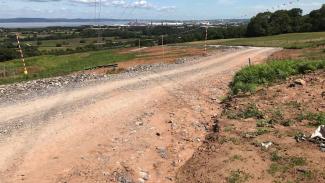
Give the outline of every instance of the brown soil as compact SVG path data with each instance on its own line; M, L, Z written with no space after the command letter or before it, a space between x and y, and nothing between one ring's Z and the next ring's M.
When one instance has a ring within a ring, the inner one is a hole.
M150 47L136 51L136 58L132 60L125 62L123 62L119 63L119 68L126 69L130 67L133 67L137 65L144 64L166 63L174 63L178 58L196 56L202 56L204 52L203 50L198 48L184 47L173 47L165 46L164 49L164 55L163 52L163 48L158 46L154 47ZM126 53L131 51L134 49L125 49L127 50L123 50L119 53Z
M202 49L190 47L178 47L172 46L174 47L166 46L164 48L164 55L163 52L163 48L158 46L153 47L145 47L140 49L128 48L120 50L116 53L123 54L132 52L136 54L136 56L134 59L127 61L118 63L118 69L104 68L97 69L78 72L81 73L91 74L104 75L110 73L118 73L132 67L145 64L149 64L166 63L164 64L174 63L177 59L186 57L203 56L204 52Z
M314 132L317 126L317 120L311 119L303 119L300 115L311 114L314 116L325 112L325 102L324 98L325 86L325 72L318 72L294 77L280 84L268 87L259 91L255 95L248 96L236 97L224 103L225 110L220 118L216 121L220 128L220 132L207 135L205 143L195 152L193 156L179 171L177 177L177 182L217 182L264 182L325 182L325 153L321 151L318 145L308 141L296 142L295 136L301 132L307 136ZM243 117L240 119L228 119L237 117L244 114L248 115L247 109L254 108L255 113L251 118ZM300 78L307 82L306 86L293 85L295 79ZM261 143L270 141L274 144L268 149L261 148ZM260 125L261 127L257 127L258 120ZM262 125L261 121L267 122Z
M270 56L270 59L277 59L275 60L284 59L294 59L301 58L303 54L303 50L301 49L283 49L283 50L276 52Z

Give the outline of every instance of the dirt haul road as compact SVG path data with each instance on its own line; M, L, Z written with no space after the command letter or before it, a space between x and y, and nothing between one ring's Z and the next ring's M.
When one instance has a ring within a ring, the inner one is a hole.
M177 169L189 159L196 148L199 147L212 123L211 117L219 113L219 100L226 95L227 87L235 71L247 64L249 58L255 61L264 59L278 49L272 48L243 48L203 58L195 62L180 64L179 67L157 72L153 71L124 79L104 82L98 84L36 98L32 100L22 100L14 104L0 106L0 126L2 130L0 134L0 182L126 182L148 182L156 183L174 182L174 176ZM10 133L6 133L6 129L10 129Z

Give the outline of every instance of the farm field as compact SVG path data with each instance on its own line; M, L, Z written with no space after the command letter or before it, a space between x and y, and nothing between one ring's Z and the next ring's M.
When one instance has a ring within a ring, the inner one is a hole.
M83 38L63 39L52 40L34 41L27 41L26 44L29 44L33 46L38 46L40 51L49 51L59 49L64 49L62 50L71 49L75 49L78 47L83 47L87 45L94 44L104 44L108 41L112 41L112 42L116 41L124 43L133 41L136 39L122 39L111 37L101 37L99 38Z

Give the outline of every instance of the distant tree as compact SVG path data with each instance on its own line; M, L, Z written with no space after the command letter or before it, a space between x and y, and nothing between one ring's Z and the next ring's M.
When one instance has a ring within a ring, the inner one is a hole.
M311 24L312 26L312 31L324 31L325 29L325 4L318 10L311 11L307 20L307 22Z
M288 16L288 11L282 10L280 10L273 13L270 18L270 31L272 35L276 34L287 33L292 32L292 28L290 24L291 23L291 19L289 15Z
M295 8L293 9L289 11L288 10L288 15L289 15L291 20L290 23L292 30L292 32L301 32L303 29L304 23L304 19L302 15L303 11L304 10L297 8Z
M5 48L0 48L0 62L6 61L18 58L18 53L15 49Z
M262 36L279 34L286 33L297 32L320 31L325 31L325 4L320 9L312 11L307 15L303 16L303 12L302 9L296 8L289 10L280 10L273 13L269 12L260 13L251 19L247 27L246 36Z
M260 13L253 17L247 27L247 36L265 36L270 34L269 28L270 29L269 21L270 17L273 14L270 12L266 12L264 13Z

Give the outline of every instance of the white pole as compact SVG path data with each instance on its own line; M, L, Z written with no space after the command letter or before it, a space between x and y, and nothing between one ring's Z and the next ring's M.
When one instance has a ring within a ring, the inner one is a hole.
M26 66L23 52L20 44L19 37L18 33L17 32L16 37L18 46L21 58L24 68L24 74L27 75L28 75L28 72Z

